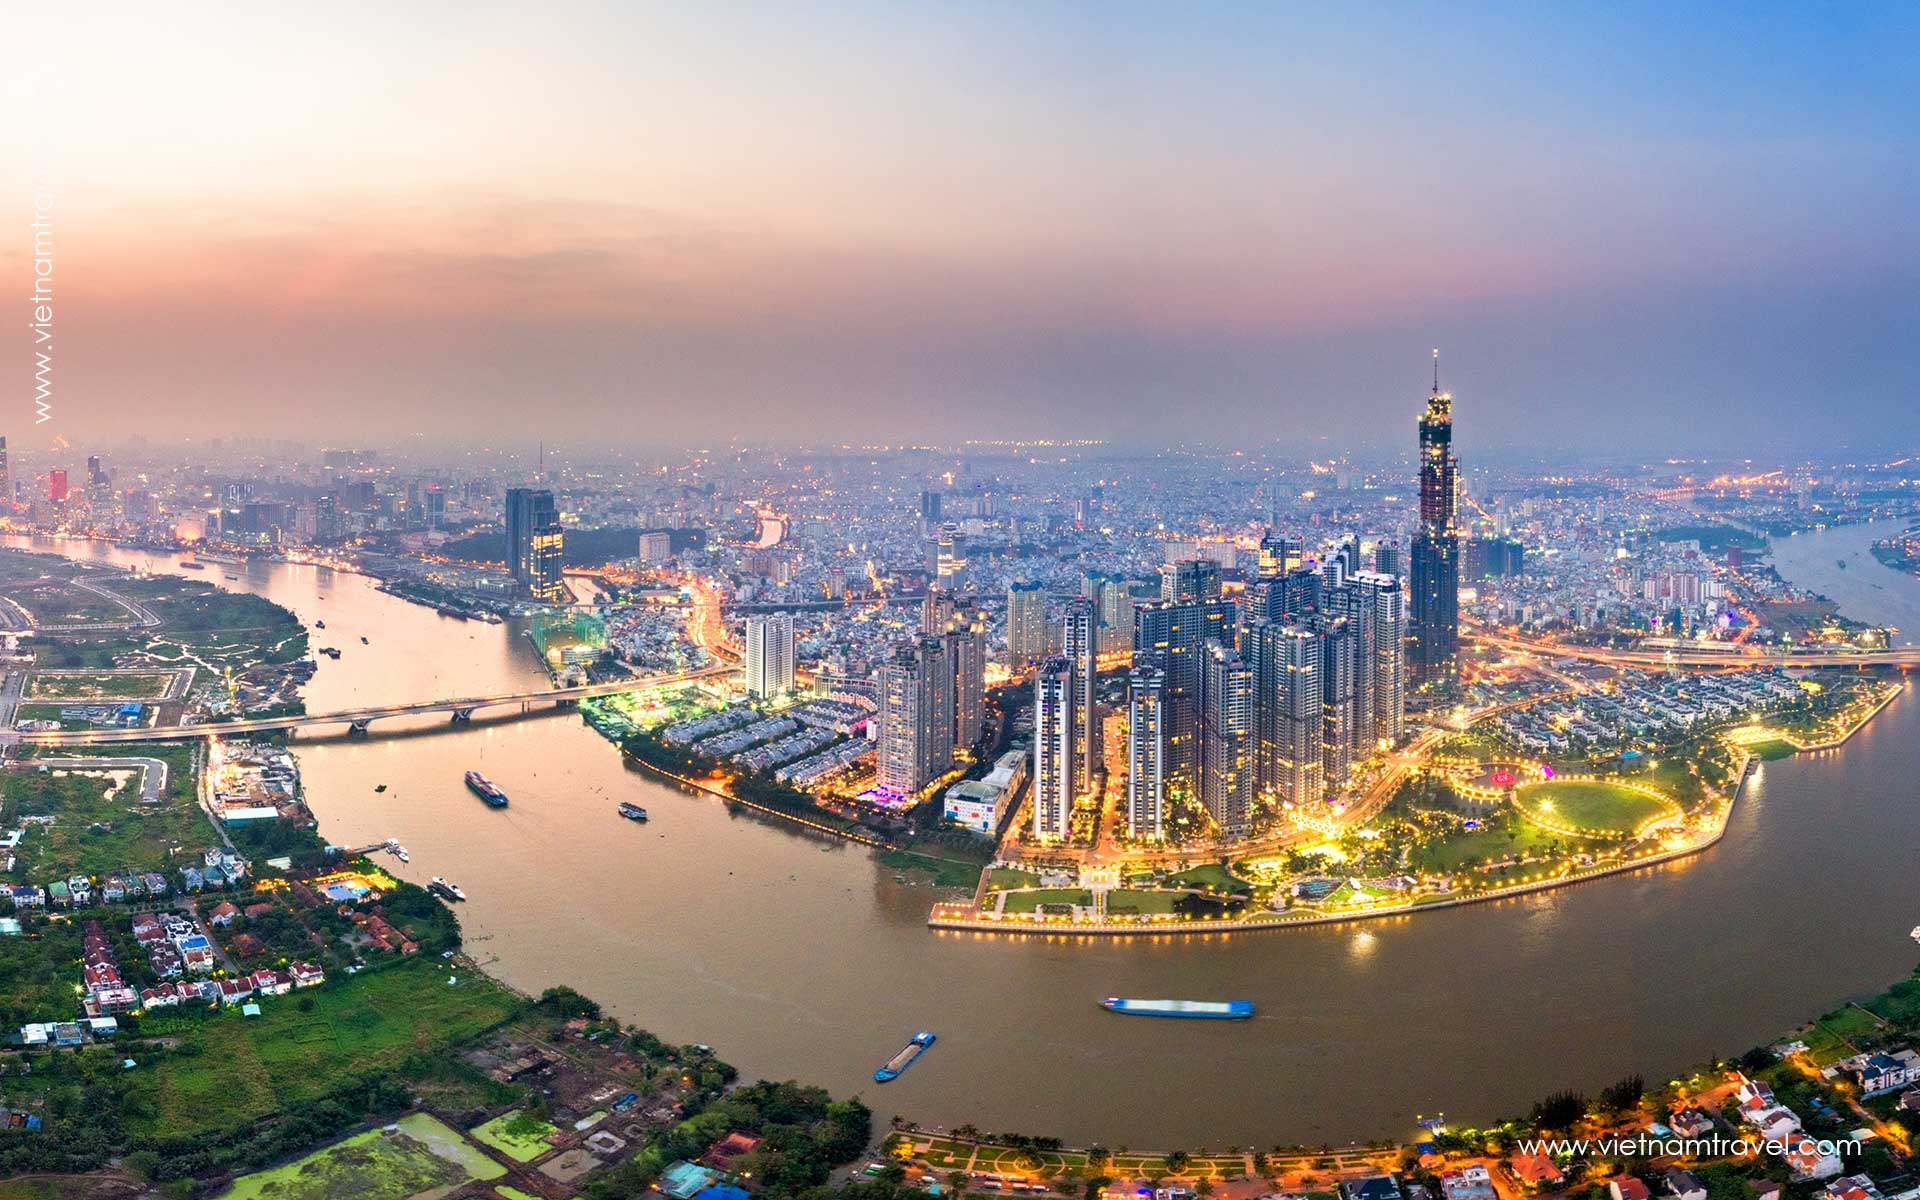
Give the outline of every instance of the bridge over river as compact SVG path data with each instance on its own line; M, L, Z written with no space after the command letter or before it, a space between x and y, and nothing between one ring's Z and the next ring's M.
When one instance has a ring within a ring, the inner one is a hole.
M726 663L684 672L587 685L356 708L323 713L254 718L184 725L66 731L10 732L0 735L0 741L28 745L92 745L123 742L146 742L225 737L324 726L347 726L350 731L365 732L374 720L409 716L450 714L449 729L469 721L478 710L511 706L526 708L542 704L569 705L580 700L723 675L737 669Z

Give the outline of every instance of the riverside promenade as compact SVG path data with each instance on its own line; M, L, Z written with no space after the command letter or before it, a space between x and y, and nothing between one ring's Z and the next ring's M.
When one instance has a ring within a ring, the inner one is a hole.
M1759 761L1747 746L1734 743L1738 754L1731 775L1736 781L1731 794L1719 806L1713 824L1687 843L1627 859L1560 871L1550 876L1469 893L1433 893L1401 902L1334 912L1263 912L1236 919L1184 919L1174 915L1123 920L1096 920L1064 915L1008 914L983 911L978 902L940 902L933 906L926 924L939 931L1030 936L1098 937L1160 937L1249 933L1397 917L1513 898L1667 864L1699 854L1722 841L1751 771ZM1773 733L1763 740L1784 740L1800 751L1822 751L1840 748L1908 688L1902 686L1889 691L1843 731L1820 743L1804 743Z

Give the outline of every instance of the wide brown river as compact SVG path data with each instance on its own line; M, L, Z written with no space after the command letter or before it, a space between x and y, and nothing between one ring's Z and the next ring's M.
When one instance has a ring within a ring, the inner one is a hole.
M878 1114L1146 1148L1334 1142L1411 1133L1414 1115L1444 1110L1458 1121L1513 1113L1560 1086L1592 1090L1634 1070L1656 1079L1711 1055L1732 1055L1846 999L1875 991L1914 968L1920 907L1920 702L1904 696L1843 750L1767 764L1752 778L1723 843L1691 861L1512 901L1390 920L1275 933L1140 941L1028 940L931 933L922 924L933 893L900 884L865 853L650 783L572 715L523 719L446 733L436 720L378 726L368 741L301 740L307 794L331 841L351 845L396 836L411 850L408 878L451 877L472 897L460 910L471 950L508 982L531 991L564 981L670 1040L708 1042L750 1076L795 1077L866 1098ZM264 565L207 570L212 581L263 594L328 627L315 641L340 647L307 690L311 710L517 687L543 678L519 629L454 621L376 592L370 579L302 566ZM1920 586L1857 553L1872 534L1858 527L1796 538L1794 579L1823 591L1842 557L1853 589L1878 587L1915 612ZM1106 996L1254 999L1259 1015L1248 1023L1128 1020L1095 1007ZM896 1083L875 1085L870 1073L920 1028L936 1031L939 1043ZM171 571L174 560L73 541L39 547ZM512 796L508 810L489 811L461 785L467 768L480 768ZM622 798L647 806L652 822L635 826L614 813Z

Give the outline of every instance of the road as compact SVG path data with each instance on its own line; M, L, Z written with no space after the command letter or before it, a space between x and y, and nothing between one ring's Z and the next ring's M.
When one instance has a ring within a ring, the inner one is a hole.
M1769 653L1750 648L1740 652L1618 649L1574 645L1479 632L1461 634L1465 641L1558 658L1567 658L1613 665L1661 669L1677 666L1740 667L1857 667L1896 666L1904 668L1920 666L1920 647L1906 647L1881 651L1843 652L1801 652Z

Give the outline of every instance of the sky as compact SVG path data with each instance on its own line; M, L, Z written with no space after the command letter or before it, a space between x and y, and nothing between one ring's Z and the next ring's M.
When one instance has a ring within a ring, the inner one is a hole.
M19 289L0 435L35 441L260 433L334 444L419 434L657 446L748 439L890 443L1036 437L1386 448L1409 442L1437 346L1463 446L1664 450L1920 444L1920 7L1910 5L788 3L763 4L45 5L8 17L0 188L9 210L0 274ZM52 232L51 420L35 424L34 233L37 203Z

